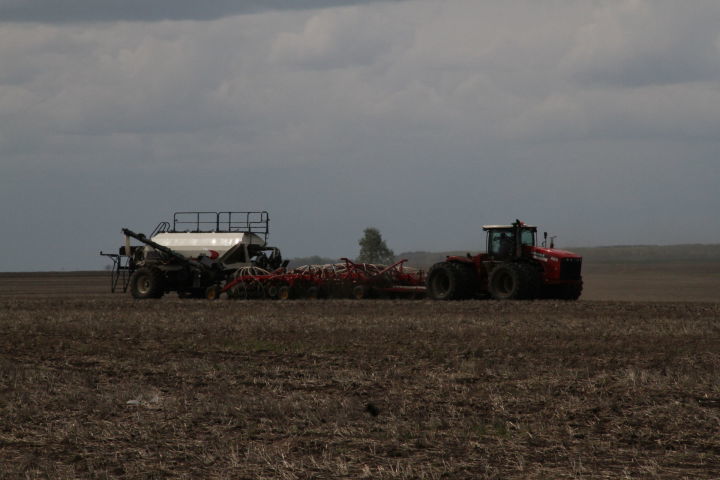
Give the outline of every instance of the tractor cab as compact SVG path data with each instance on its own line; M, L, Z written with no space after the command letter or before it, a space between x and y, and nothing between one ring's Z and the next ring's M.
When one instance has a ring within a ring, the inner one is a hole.
M512 225L487 225L483 227L487 235L487 253L490 258L500 260L508 260L518 258L522 256L523 246L536 246L536 239L537 227L525 224L517 219Z

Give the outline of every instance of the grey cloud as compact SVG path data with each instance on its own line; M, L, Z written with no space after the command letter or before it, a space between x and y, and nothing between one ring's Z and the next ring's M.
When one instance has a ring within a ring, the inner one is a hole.
M720 122L720 79L708 76L720 45L711 17L718 7L671 9L654 1L600 2L497 2L416 0L355 8L233 16L209 22L123 22L75 25L0 24L0 204L23 207L0 209L0 224L15 234L0 237L0 270L101 267L97 249L116 249L122 225L144 232L177 210L266 209L272 214L272 241L288 255L354 256L363 227L378 226L394 251L482 248L481 225L521 217L560 235L563 244L719 242L720 226L707 222L720 208L717 126ZM647 73L665 63L666 73Z
M562 67L581 83L589 85L635 87L715 80L720 74L720 48L717 23L720 18L720 6L715 2L701 0L694 3L692 8L685 4L674 2L629 2L621 6L608 4L596 11L592 18L579 29L573 41L573 47L562 62Z
M625 52L617 58L607 61L597 61L584 66L577 71L575 77L578 81L589 85L637 87L713 80L720 75L720 62L717 57L720 53L714 44L714 37L707 37L675 46L674 52L671 48L633 52ZM588 60L593 61L591 56Z
M348 5L361 5L380 1L387 2L397 2L403 0L211 0L205 1L187 0L10 0L0 0L0 22L72 23L83 22L134 21L188 20L211 20L233 15L250 14L275 10L299 10Z

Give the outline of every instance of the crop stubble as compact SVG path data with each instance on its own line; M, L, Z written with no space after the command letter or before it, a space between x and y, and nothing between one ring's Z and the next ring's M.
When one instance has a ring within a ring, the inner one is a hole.
M720 303L553 302L307 301L281 302L211 302L168 298L137 303L124 295L51 297L0 297L0 478L650 478L717 478L720 474Z

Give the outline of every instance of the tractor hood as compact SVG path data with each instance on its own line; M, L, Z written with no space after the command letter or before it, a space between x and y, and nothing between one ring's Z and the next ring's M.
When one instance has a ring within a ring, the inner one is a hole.
M568 282L581 282L582 257L574 253L568 251L542 247L537 247L527 246L524 253L538 262L543 266L545 281L546 284Z
M578 259L583 258L579 255L569 251L558 249L534 246L527 246L523 247L527 254L528 254L540 262L547 261L551 258L559 259L568 258L576 258Z

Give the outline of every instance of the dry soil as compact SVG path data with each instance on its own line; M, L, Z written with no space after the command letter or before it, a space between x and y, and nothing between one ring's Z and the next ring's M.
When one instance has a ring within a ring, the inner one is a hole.
M256 479L365 478L395 479L426 478L720 478L720 307L717 272L659 267L619 270L604 266L586 273L586 293L579 302L409 301L226 301L182 300L169 296L157 301L134 301L127 295L106 293L108 279L92 273L0 274L0 478ZM638 289L613 296L619 278Z

